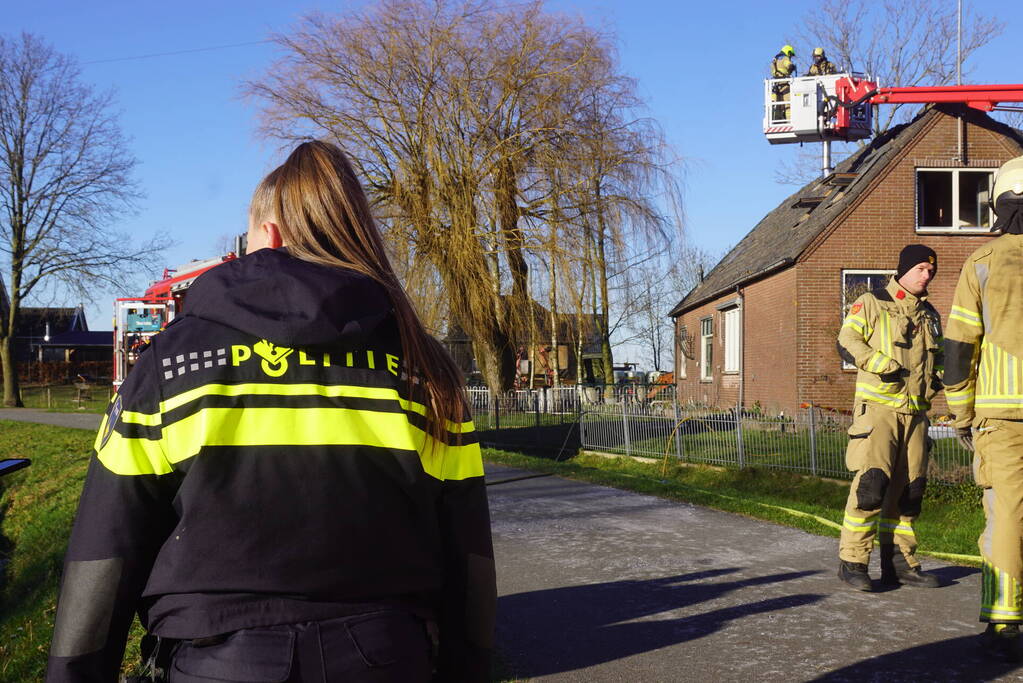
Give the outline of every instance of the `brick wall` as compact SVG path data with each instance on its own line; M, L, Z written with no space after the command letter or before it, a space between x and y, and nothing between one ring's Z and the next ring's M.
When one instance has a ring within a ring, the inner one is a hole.
M796 271L795 266L742 288L743 306L741 325L744 329L742 355L744 405L749 406L759 403L764 410L773 413L794 411L798 406L795 375L792 371L797 356L794 344L796 317L795 313ZM680 319L692 340L691 345L692 359L677 353L678 363L686 362L685 378L676 375L680 394L683 400L730 408L738 403L740 390L740 377L738 373L725 373L725 341L722 337L723 313L717 306L737 299L736 292L730 292L684 314ZM712 316L714 327L712 381L702 381L700 375L701 343L700 320Z

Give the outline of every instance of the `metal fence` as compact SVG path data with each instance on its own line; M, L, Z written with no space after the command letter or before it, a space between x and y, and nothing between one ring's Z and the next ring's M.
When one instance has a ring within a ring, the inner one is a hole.
M102 412L110 401L113 390L109 381L101 381L100 383L85 385L64 384L54 385L24 385L19 387L22 403L27 408L67 411L79 410L94 412Z
M562 424L578 421L580 441L583 449L627 455L674 458L682 461L740 468L751 467L788 470L818 476L849 479L853 475L844 464L851 416L808 406L792 415L769 416L749 411L719 410L683 405L669 393L651 392L650 387L632 387L632 391L585 387L522 391L491 397L486 389L469 391L477 430ZM971 454L961 448L951 426L931 425L928 436L933 440L928 476L932 481L959 482L970 479Z
M467 392L476 430L481 431L574 423L578 421L584 397L575 387L520 390L493 395L484 387L470 387Z

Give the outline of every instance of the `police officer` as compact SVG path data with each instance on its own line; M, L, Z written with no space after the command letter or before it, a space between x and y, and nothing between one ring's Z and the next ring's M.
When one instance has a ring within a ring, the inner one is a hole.
M882 584L936 587L939 581L932 575L922 572L914 553L917 545L913 524L920 511L925 487L929 450L927 409L940 387L941 359L941 338L940 316L927 300L927 287L937 270L936 252L923 245L909 245L900 252L897 273L886 286L859 296L849 310L838 336L838 349L843 358L858 368L852 421L846 457L847 468L857 473L852 481L841 532L839 578L857 590L873 590L867 567L875 535L880 543Z
M488 679L495 601L494 568L481 456L466 409L459 371L441 346L426 333L392 270L353 168L338 148L322 142L303 143L258 186L251 206L248 255L205 272L189 290L189 308L149 345L111 403L96 441L66 557L46 680L50 682L116 681L129 627L136 611L149 635L143 645L172 683L207 681L420 681Z
M944 378L946 394L962 444L971 451L976 444L973 466L976 483L984 488L984 507L987 523L978 543L983 560L980 621L988 623L981 640L992 655L1010 661L1021 661L1019 626L1023 618L1023 421L1023 229L1023 156L1005 163L996 173L993 191L993 206L1002 235L975 250L964 263L954 296L945 343L947 366Z
M796 72L796 66L794 62L795 50L791 45L785 44L771 61L771 79L790 79ZM772 83L772 102L781 102L789 100L791 87L789 82ZM776 120L781 119L788 119L790 114L790 106L772 105L771 118ZM779 117L783 112L784 116Z
M837 68L828 60L822 47L818 47L813 50L812 56L813 60L806 76L812 76L829 75L837 73Z

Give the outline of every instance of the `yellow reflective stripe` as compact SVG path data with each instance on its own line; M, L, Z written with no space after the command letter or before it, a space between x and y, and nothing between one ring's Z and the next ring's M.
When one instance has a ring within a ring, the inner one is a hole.
M848 315L844 323L844 326L852 327L862 332L867 326L867 321L863 318L859 316L850 314L852 315Z
M147 439L123 437L116 429L111 432L106 444L98 452L98 459L106 468L115 474L129 476L151 474L167 474L173 470L163 450L161 442ZM101 430L99 440L104 434L105 430Z
M990 345L984 342L981 347L980 361L978 371L978 393L985 394L994 394L991 385L991 377L992 367Z
M419 403L402 398L396 389L390 388L366 387L346 385L294 384L249 383L247 384L208 384L167 399L160 404L160 410L164 413L209 395L226 396L261 395L292 396L303 396L314 395L332 398L358 398L396 401L405 410L426 416L426 407ZM446 422L446 429L453 433L470 433L475 430L471 420L463 423Z
M462 480L474 477L482 477L484 473L480 448L478 443L461 446L450 446L443 444L437 444L433 447L435 441L431 438L427 437L426 447L420 451L420 458L424 471L433 478L443 481L451 481Z
M973 402L975 395L973 387L957 391L947 389L945 390L946 402L950 405L965 405Z
M404 414L340 408L225 408L209 407L164 427L163 432L173 464L197 455L205 446L364 446L418 452L426 472L439 480L458 480L483 474L479 444L456 446L438 444L433 448L432 440L421 430L410 424Z
M146 426L159 426L162 421L162 417L159 413L153 414L144 413L129 411L123 411L121 415L121 421L128 423L138 424Z
M345 385L295 384L248 383L242 384L220 384L210 383L167 399L160 404L160 410L165 413L207 395L230 396L238 396L250 394L290 396L317 395L328 397L339 397L396 400L402 400L396 390L392 388L365 387ZM407 401L410 409L425 415L425 408L420 404Z
M889 398L883 395L876 393L862 385L857 385L856 394L857 397L866 399L886 405L897 406L902 402L901 399L897 399Z
M1023 405L1023 398L1019 397L1012 397L994 398L978 395L973 404L978 407L995 408L1017 408Z
M892 355L890 321L890 315L886 312L882 312L881 316L882 326L882 335L881 339L882 349L890 356Z
M983 328L983 321L978 313L957 305L953 305L949 317L950 320L957 320L966 324L981 328Z
M869 362L868 366L868 370L874 373L878 373L883 367L887 365L889 359L887 355L880 351L877 350Z
M845 515L842 526L846 529L855 532L862 532L872 530L876 523L876 518L866 519L868 518L859 518L848 515Z
M911 536L915 536L915 535L912 523L899 520L889 519L882 519L879 523L879 528L885 531L889 531L900 535Z
M897 407L905 403L911 408L922 410L930 407L930 402L922 397L918 396L887 392L883 392L867 384L857 383L856 388L855 397L890 406Z

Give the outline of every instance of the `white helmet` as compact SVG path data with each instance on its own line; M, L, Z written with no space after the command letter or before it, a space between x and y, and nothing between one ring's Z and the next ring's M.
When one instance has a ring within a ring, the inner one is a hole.
M1002 165L995 173L992 193L991 194L993 204L1002 193L1010 191L1017 195L1023 195L1023 155L1013 159Z

